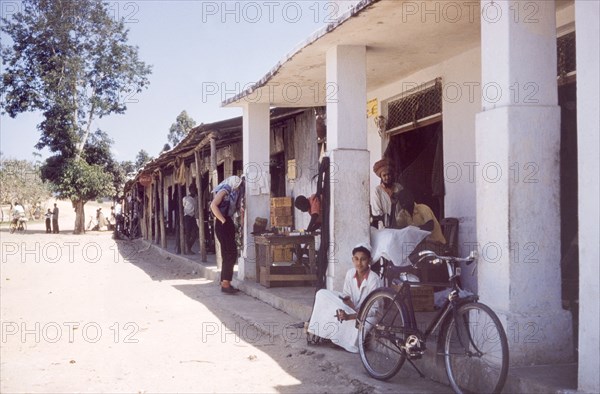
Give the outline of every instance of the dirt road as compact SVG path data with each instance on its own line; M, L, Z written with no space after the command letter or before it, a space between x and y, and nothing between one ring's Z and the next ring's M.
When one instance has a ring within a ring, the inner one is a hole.
M194 266L163 257L142 243L114 242L109 232L90 232L79 236L71 235L73 219L67 208L62 206L61 235L45 234L43 222L30 222L26 234L9 234L5 226L0 231L0 318L1 322L0 365L0 393L117 392L312 392L318 393L337 392L449 392L447 387L428 381L398 377L386 384L377 383L366 376L356 356L337 349L307 348L301 330L288 326L294 319L247 295L224 296L217 285L199 276ZM350 365L355 369L348 372L338 366Z
M244 308L257 301L245 296L229 297L225 306L218 286L201 278L185 267L172 264L151 251L140 251L129 244L113 242L109 233L88 233L83 236L44 234L41 222L30 226L27 234L9 234L3 229L1 236L1 305L2 343L0 367L2 392L347 392L349 382L335 376L320 355L275 344L272 338L235 316L229 309L234 301ZM357 391L362 391L362 385L356 384Z

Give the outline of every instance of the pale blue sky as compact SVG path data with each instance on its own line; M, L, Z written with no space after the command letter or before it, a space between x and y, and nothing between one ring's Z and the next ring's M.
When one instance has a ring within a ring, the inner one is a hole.
M290 51L328 21L328 14L334 10L330 1L305 0L301 1L130 1L108 2L112 12L126 18L130 32L130 43L139 46L141 59L154 66L149 89L129 98L128 111L123 115L115 115L95 121L94 126L106 130L114 140L113 150L117 161L133 160L140 149L144 149L155 157L167 141L168 129L180 112L185 108L198 124L207 123L241 115L240 108L226 109L220 107L224 92L208 96L204 101L202 95L203 84L231 90L258 80ZM24 113L13 119L3 115L0 119L0 149L6 157L31 159L40 134L36 127L41 120L40 114ZM0 7L4 17L11 10L6 3L18 3L3 1Z

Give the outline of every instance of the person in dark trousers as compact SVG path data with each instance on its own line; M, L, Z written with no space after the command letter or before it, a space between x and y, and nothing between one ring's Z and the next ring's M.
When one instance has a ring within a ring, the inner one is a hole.
M58 222L59 210L56 203L54 203L54 208L52 212L52 233L56 233L55 234L59 233L59 227Z
M210 208L216 219L215 232L221 246L222 269L221 270L221 291L227 294L234 294L240 291L231 285L233 274L233 270L237 257L237 248L235 238L236 232L232 217L236 210L242 182L242 178L235 176L231 176L219 184L213 191L214 197L211 203Z
M194 254L192 247L198 238L198 232L199 230L196 221L196 211L197 205L196 198L197 194L195 186L189 187L189 195L182 198L183 204L184 216L183 220L185 241L187 246L187 253L183 254Z
M48 208L47 212L45 215L45 221L46 229L46 233L51 233L52 231L51 226L51 222L53 214L50 208Z

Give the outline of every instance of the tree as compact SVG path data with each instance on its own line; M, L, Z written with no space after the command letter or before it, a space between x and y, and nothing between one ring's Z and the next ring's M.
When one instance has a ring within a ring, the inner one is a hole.
M176 122L172 124L169 130L168 136L168 140L171 144L171 146L176 146L188 133L197 123L189 116L184 109L176 118Z
M12 40L12 46L2 44L1 55L5 67L0 88L2 109L12 117L28 111L42 111L44 119L38 126L41 136L36 149L48 148L54 155L48 158L42 169L42 178L51 181L59 194L70 198L76 210L75 234L84 231L83 207L86 202L106 193L107 175L102 166L107 164L106 158L101 155L95 144L106 140L90 138L93 120L109 115L125 113L127 106L122 97L130 97L146 88L151 68L138 59L138 48L127 44L128 32L122 20L112 20L105 3L94 0L23 0L21 12L12 15L11 19L3 18L1 30ZM68 181L79 186L75 189Z
M5 158L0 152L0 204L14 204L16 201L30 208L44 201L50 197L50 192L49 185L42 181L40 174L40 167L33 161L11 159Z
M139 171L145 164L151 160L152 160L152 157L143 149L141 149L138 153L136 157L135 168L136 171Z
M137 171L135 165L132 161L122 161L121 163L121 167L123 171L126 176L127 177L131 176Z
M171 148L170 144L166 143L165 143L161 152L161 153L171 150Z

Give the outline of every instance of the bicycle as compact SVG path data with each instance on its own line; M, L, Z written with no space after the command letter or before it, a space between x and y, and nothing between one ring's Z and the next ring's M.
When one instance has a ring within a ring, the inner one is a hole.
M15 231L24 232L26 231L27 227L26 223L27 219L23 217L19 217L21 218L14 219L12 220L10 225L9 230L11 234L15 232Z
M422 377L426 377L411 360L421 358L427 349L426 344L432 333L439 327L442 350L436 353L444 358L445 368L451 387L456 393L481 392L499 393L506 382L509 355L507 337L498 317L489 307L479 302L477 295L461 296L458 279L462 273L458 263L465 262L468 266L477 259L474 252L466 258L439 256L431 251L421 251L417 264L429 261L434 264L446 264L450 278L448 283L424 282L409 281L406 273L400 274L400 278L392 281L400 287L397 291L385 286L371 293L361 307L356 323L359 331L359 351L362 363L371 377L381 380L386 380L394 376L407 360ZM452 288L442 307L437 313L424 332L418 329L410 291L410 287L423 285Z

